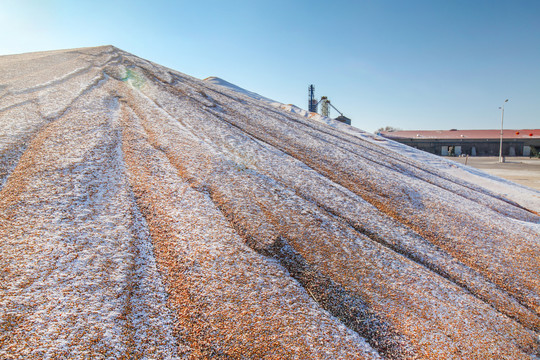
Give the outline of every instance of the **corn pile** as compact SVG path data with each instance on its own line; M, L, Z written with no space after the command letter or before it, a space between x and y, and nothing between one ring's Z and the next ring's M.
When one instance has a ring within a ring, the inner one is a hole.
M354 135L146 61L111 46L0 57L0 311L0 358L13 359L73 358L140 359L538 359L540 323L540 216L496 194L453 177L414 159L388 150Z

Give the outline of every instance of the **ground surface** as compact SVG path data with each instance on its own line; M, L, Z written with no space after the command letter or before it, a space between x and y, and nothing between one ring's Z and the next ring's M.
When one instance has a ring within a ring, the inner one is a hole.
M507 157L504 163L500 163L498 157L469 157L467 160L467 165L484 171L492 175L504 178L540 191L540 159L536 158L511 157ZM466 159L462 157L455 158L451 158L449 159L464 164L465 164Z
M7 56L0 58L0 359L104 358L159 359L538 359L540 320L540 225L538 192L440 158L428 156L345 125L304 117L291 106L279 106L170 70L110 46Z

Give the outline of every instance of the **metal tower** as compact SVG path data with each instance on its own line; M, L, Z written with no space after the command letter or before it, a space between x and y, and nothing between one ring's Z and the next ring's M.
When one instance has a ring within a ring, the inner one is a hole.
M314 85L310 85L308 89L308 110L311 112L317 113L318 102L317 101L315 98L314 92L315 90Z

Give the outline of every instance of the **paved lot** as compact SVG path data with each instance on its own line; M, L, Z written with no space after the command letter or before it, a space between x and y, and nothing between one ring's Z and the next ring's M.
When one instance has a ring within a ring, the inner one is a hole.
M467 165L480 169L490 174L504 178L512 181L535 189L540 191L540 159L536 158L512 157L507 157L504 163L498 163L498 157L469 157L468 159L464 157L452 157L451 160L459 162L463 164L467 161Z

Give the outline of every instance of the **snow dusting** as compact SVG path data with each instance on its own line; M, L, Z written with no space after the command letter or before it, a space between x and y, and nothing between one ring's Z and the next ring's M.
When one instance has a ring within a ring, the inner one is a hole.
M118 359L539 359L540 309L540 193L399 144L290 105L284 105L214 77L202 81L142 59L111 46L0 56L0 359L114 358Z

